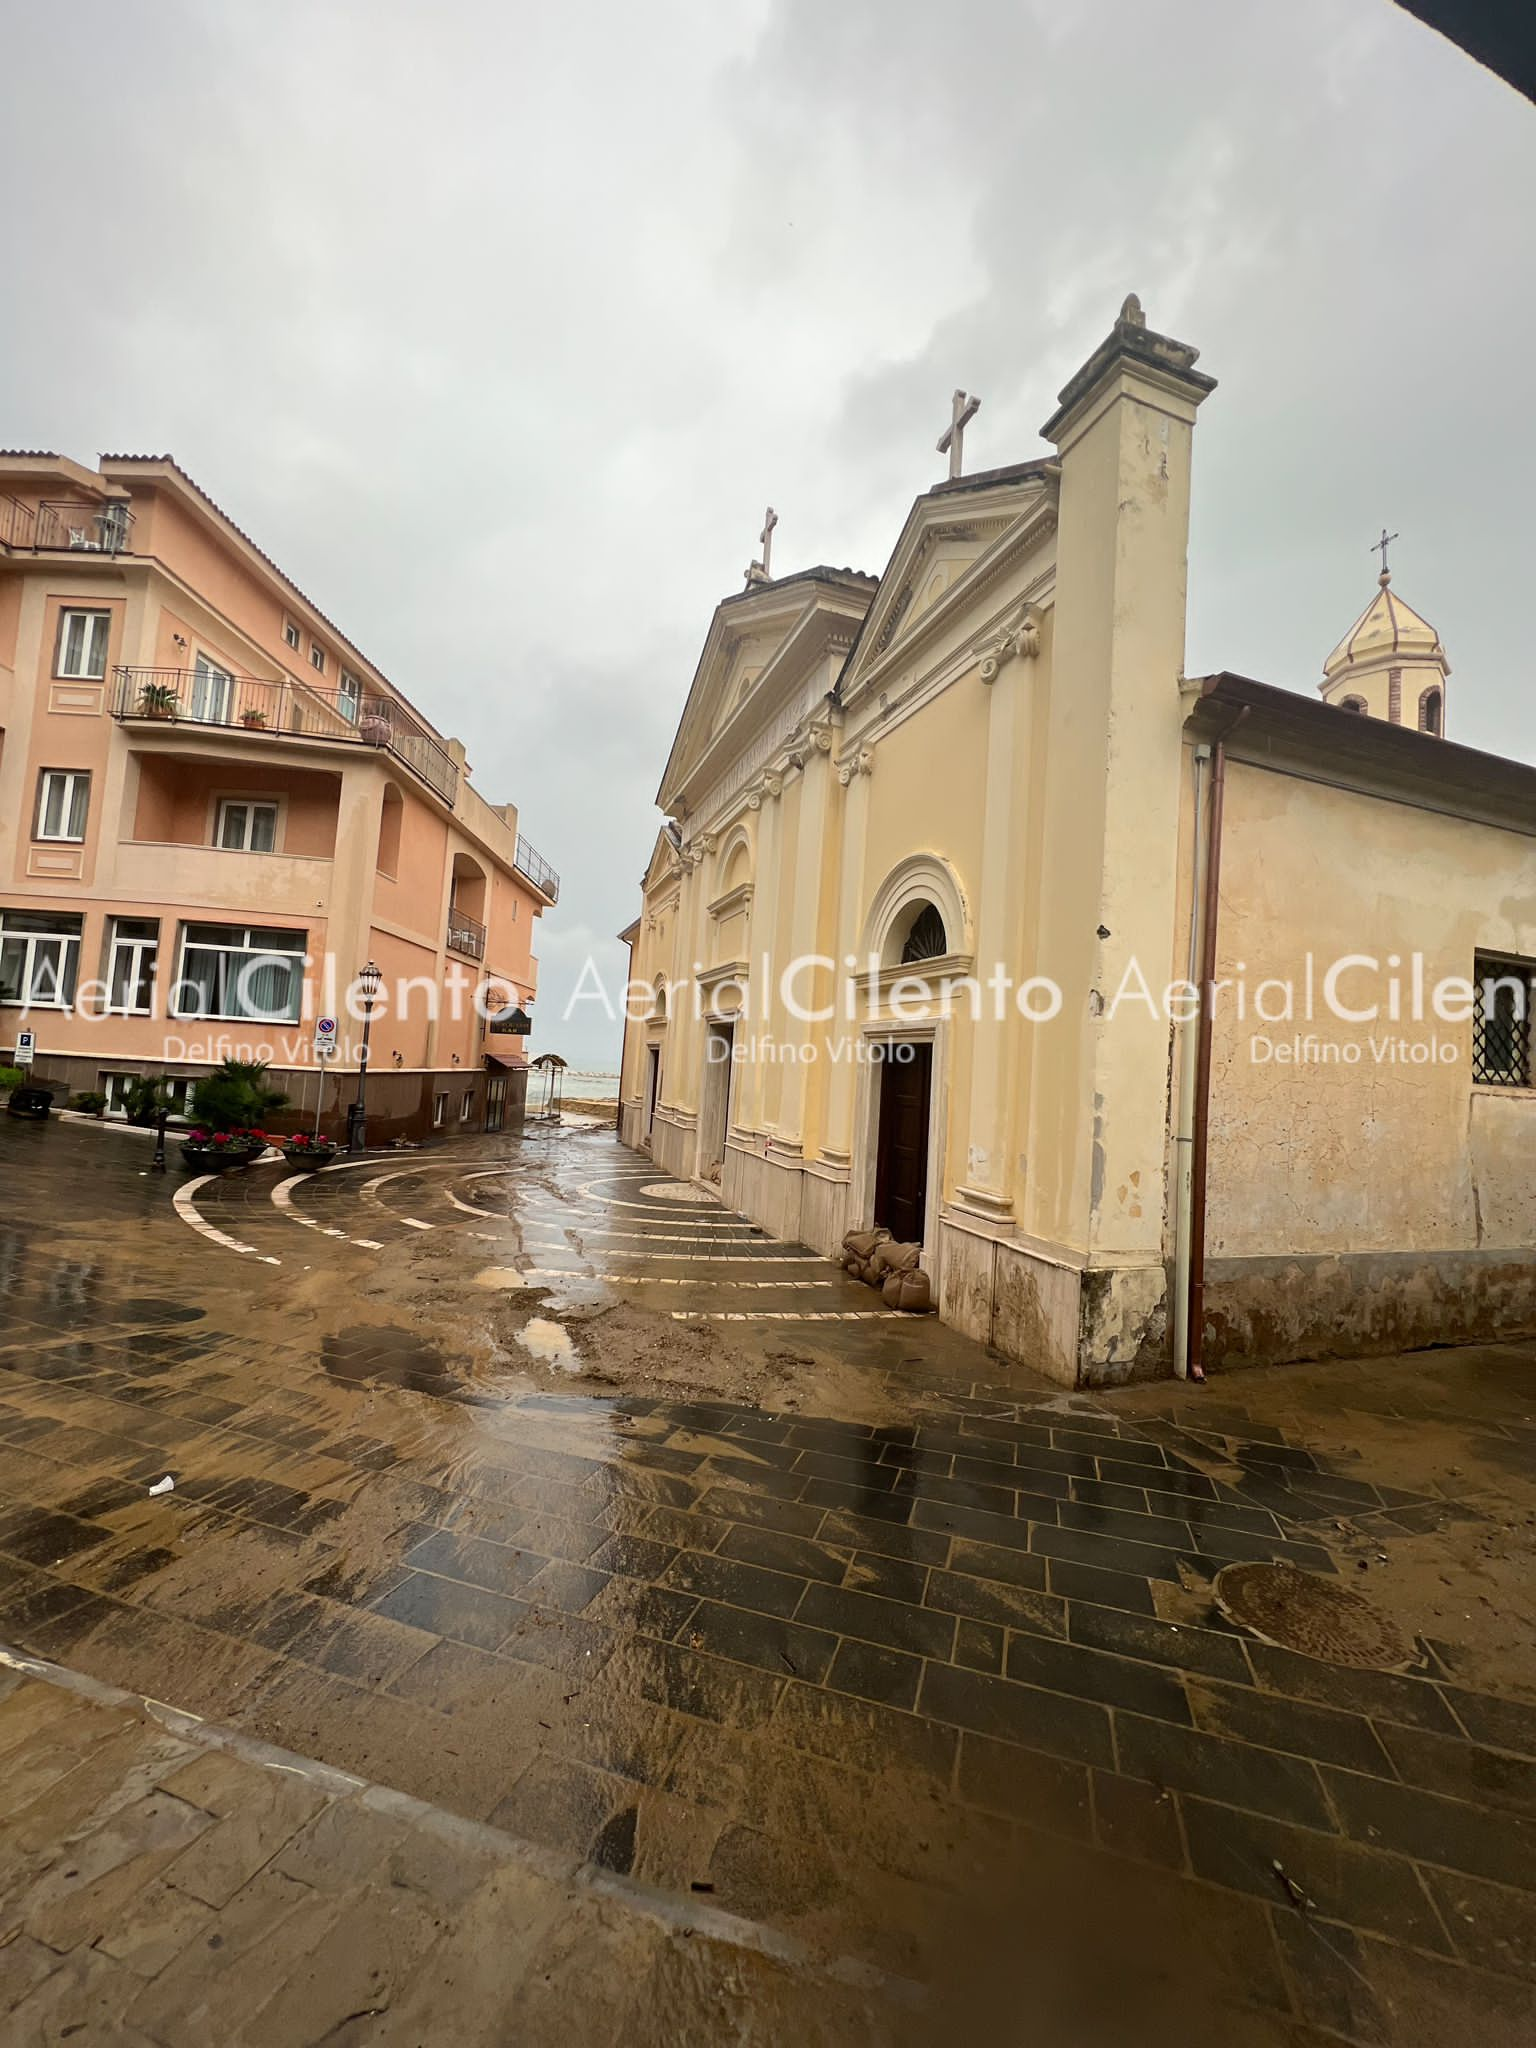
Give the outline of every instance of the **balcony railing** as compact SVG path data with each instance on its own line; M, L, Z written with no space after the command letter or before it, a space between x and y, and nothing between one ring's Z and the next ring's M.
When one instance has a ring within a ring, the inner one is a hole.
M448 917L446 942L449 949L463 954L477 962L483 959L485 950L486 926L450 905Z
M292 736L380 748L392 754L451 806L456 796L458 769L449 754L397 701L372 694L353 695L288 678L278 681L200 669L119 666L115 671L112 713L119 720L241 730L250 735Z
M14 550L46 550L114 554L132 552L133 513L124 500L77 502L45 501L34 507L10 496L0 499L0 543Z
M517 837L514 867L553 903L557 901L560 883L558 874L552 867L523 836Z

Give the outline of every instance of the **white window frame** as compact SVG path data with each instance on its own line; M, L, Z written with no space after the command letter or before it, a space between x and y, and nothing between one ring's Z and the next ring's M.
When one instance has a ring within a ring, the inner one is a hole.
M311 642L309 652L310 665L317 673L324 674L326 667L326 652L318 643Z
M307 952L307 932L281 932L282 938L293 943L280 947L250 942L253 929L277 933L277 927L248 925L223 926L208 919L181 926L170 1014L178 1018L257 1024L297 1024L301 1019L304 996L304 971ZM243 973L252 963L285 960L296 964L290 1013L242 1014L187 1006L187 954L192 950L225 954L244 963L233 971ZM239 939L239 944L191 939L192 930L216 930Z
M61 611L54 671L55 677L95 680L105 680L111 623L111 611L73 605ZM71 621L85 620L79 659L85 665L65 666L71 629Z
M0 983L0 1002L25 1012L35 1009L67 1011L73 1007L78 978L82 919L73 918L73 931L62 926L54 931L12 930L7 920L12 917L45 913L29 913L0 911L0 950L9 945L21 945L24 962L15 997L5 995ZM39 948L59 947L56 988L62 986L63 992L47 998L36 994Z
M443 1128L446 1124L450 1098L448 1091L435 1091L433 1099L433 1128Z
M473 1087L464 1091L461 1102L459 1121L461 1125L471 1122L474 1114L475 1093Z
M285 616L283 623L283 635L285 643L291 650L298 651L302 644L302 633L297 623L292 619Z
M360 679L353 673L344 669L339 673L338 690L338 709L348 722L355 725L359 719L362 688Z
M282 805L279 799L235 794L217 797L215 804L212 844L217 850L259 854L277 851L282 819ZM255 816L258 811L271 813L271 844L266 847L253 846ZM239 843L231 844L225 837L226 816L235 809L244 812L243 836Z
M194 659L187 716L194 722L206 724L229 724L234 714L235 680L232 672L202 650L198 650ZM209 710L210 698L213 706L213 716Z
M40 771L33 837L35 842L82 844L85 840L89 813L90 771L45 768ZM59 808L60 829L50 830L48 826L50 799L55 786L61 786Z
M109 940L106 967L106 1003L102 1014L128 1016L147 1016L154 1014L154 998L158 975L159 927L157 920L126 920L115 917L109 921ZM148 1000L142 1004L118 1004L112 999L117 980L117 962L120 954L131 963L125 974L125 987L136 990L144 978L144 955L148 955ZM119 926L124 922L155 923L153 937L119 932Z

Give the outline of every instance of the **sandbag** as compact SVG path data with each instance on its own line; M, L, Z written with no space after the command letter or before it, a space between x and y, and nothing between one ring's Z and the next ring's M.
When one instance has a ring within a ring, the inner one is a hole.
M918 1243L903 1243L892 1238L879 1245L874 1255L874 1262L881 1273L902 1273L916 1268L920 1260L922 1248Z
M905 1312L918 1313L930 1311L933 1306L930 1279L923 1269L917 1267L894 1276L889 1284L897 1291L894 1306Z
M851 1230L844 1235L843 1248L853 1253L861 1260L867 1260L879 1245L889 1239L891 1233L881 1227L867 1231Z

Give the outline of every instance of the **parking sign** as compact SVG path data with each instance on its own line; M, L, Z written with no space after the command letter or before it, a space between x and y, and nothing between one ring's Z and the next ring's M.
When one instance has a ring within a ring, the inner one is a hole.
M17 1030L14 1051L14 1063L20 1069L28 1069L33 1065L36 1045L35 1031L29 1029Z
M321 1016L316 1019L314 1043L314 1051L316 1059L324 1061L335 1057L338 1049L337 1036L337 1021L335 1017Z

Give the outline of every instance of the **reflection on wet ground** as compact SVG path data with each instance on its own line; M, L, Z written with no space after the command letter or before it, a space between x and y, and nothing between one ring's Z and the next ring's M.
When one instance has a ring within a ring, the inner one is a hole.
M1510 1552L1534 1501L1536 1350L1526 1347L1090 1399L1065 1396L927 1322L868 1315L868 1291L681 1189L601 1137L469 1147L290 1183L286 1214L269 1172L198 1192L200 1218L256 1255L212 1246L174 1214L129 1133L34 1126L0 1138L14 1201L0 1240L11 1320L0 1338L0 1639L672 1891L697 1896L941 1991L946 2013L1005 2039L1118 2040L1129 2001L1141 2043L1183 2038L1194 2020L1224 2042L1528 2040L1536 1966L1536 1688L1447 1612L1397 1618L1419 1642L1409 1672L1350 1671L1244 1638L1221 1618L1210 1587L1224 1562L1277 1556L1399 1601L1428 1557L1460 1596L1471 1545ZM566 1334L581 1371L540 1365L522 1341L537 1320ZM486 1266L522 1273L526 1291L479 1287Z

